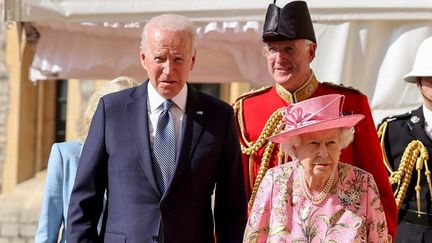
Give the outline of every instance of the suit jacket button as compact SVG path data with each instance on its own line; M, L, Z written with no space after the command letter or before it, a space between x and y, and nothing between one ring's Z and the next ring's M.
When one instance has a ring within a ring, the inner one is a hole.
M153 237L152 235L152 240L158 242L159 241L159 237L155 235Z

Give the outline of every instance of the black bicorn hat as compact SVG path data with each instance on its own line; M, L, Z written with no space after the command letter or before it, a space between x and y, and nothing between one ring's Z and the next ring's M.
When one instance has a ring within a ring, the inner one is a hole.
M264 42L266 42L299 39L307 39L316 43L316 40L312 22L308 8L307 3L303 1L293 1L286 4L282 9L277 7L275 3L269 5L267 11L263 29L263 33L262 38Z

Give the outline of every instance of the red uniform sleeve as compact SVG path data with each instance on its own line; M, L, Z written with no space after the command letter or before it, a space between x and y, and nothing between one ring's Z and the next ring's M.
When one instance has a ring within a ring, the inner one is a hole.
M397 220L398 212L395 200L389 181L388 174L385 167L377 133L373 120L367 98L365 95L361 95L355 94L356 97L346 97L345 111L365 115L365 117L355 128L355 135L353 143L341 154L341 161L345 161L365 170L372 174L378 187L381 201L383 205L390 235L395 238L398 219Z

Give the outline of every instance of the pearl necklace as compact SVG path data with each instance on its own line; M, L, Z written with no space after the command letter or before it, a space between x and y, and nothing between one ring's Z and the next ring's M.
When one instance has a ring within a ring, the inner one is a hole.
M312 195L309 191L304 174L304 170L301 176L302 183L302 187L303 191L306 196L312 203L312 204L317 205L321 204L321 202L325 199L333 184L334 180L334 174L336 173L332 173L327 182L323 190L317 195Z

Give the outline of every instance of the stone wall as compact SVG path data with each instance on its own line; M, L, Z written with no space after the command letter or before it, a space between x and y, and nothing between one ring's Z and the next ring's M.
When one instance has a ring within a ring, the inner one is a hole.
M0 243L33 243L39 217L45 178L45 172L41 172L34 178L19 184L16 190L13 194L1 195L0 193Z
M0 195L0 243L30 243L34 242L34 236L40 209L41 193L41 186L43 179L39 178L34 180L40 180L38 190L34 190L35 183L32 181L27 184L22 185L15 195ZM6 65L5 48L5 31L7 24L0 20L0 193L3 182L3 171L6 155L7 120L9 112L9 73ZM0 1L0 12L3 13L4 1Z
M1 190L4 164L6 157L6 134L7 118L9 111L9 77L8 72L5 61L5 34L6 22L0 22L0 192ZM3 1L0 1L0 11L3 12Z

